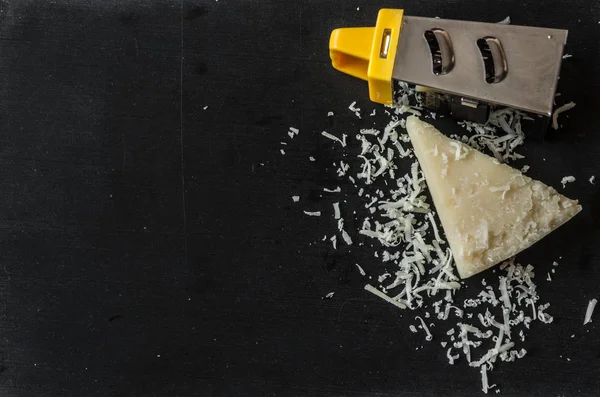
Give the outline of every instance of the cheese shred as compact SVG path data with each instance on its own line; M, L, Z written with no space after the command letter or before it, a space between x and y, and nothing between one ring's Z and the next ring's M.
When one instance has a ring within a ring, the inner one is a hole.
M393 299L376 288L370 285L371 284L366 284L368 285L365 285L364 289L368 291L399 308L404 309L406 308L406 305L394 299Z
M424 320L419 316L415 316L415 320L416 319L420 320L422 327L426 334L426 339L427 341L431 341L433 338L433 337L431 333Z
M317 217L321 216L321 211L304 211L305 214L309 216L313 216Z
M552 115L552 125L553 129L558 130L559 126L558 121L558 115L563 112L567 111L575 107L577 105L573 102L570 102L564 105L563 105L555 110Z
M597 299L593 298L595 299L590 300L588 304L586 312L584 321L584 325L588 324L588 323L592 322L592 317L595 307L597 303Z
M343 140L325 131L324 131L320 134L323 136L331 140L339 142L342 146L343 147L347 146L344 138Z

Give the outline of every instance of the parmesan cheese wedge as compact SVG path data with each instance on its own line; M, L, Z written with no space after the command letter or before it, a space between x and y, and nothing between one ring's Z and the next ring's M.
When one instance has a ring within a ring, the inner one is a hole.
M566 222L582 209L577 201L566 198L547 185L526 176L519 171L442 134L431 125L413 116L407 118L406 127L414 147L414 152L421 166L448 242L452 251L459 275L463 278L470 277L507 259L535 243Z

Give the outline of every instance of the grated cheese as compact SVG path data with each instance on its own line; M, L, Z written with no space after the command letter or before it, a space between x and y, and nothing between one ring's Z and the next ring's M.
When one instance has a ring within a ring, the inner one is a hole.
M339 202L334 202L333 204L334 214L334 218L336 219L340 219L341 216L340 211Z
M558 122L558 115L563 112L567 111L575 107L577 105L573 102L570 102L564 105L563 105L555 110L552 115L552 125L553 129L558 130L559 127Z
M316 211L310 212L312 211L307 211L305 210L304 212L306 215L319 217L320 215L321 217L321 211Z
M487 369L486 365L481 365L480 368L482 383L482 391L486 394L488 393L489 385L488 387Z
M562 178L561 183L563 187L564 188L565 188L567 183L571 183L576 181L575 177L571 176L566 176Z
M292 196L293 203L294 202L298 202L300 199L300 197L298 196Z
M366 275L366 273L362 267L360 265L356 264L355 265L358 269L361 275L364 276Z
M382 274L374 275L379 287L367 284L364 289L403 310L423 310L423 317L416 316L427 338L433 338L429 327L439 326L441 321L449 321L452 325L439 345L445 348L449 363L454 364L462 354L471 367L478 367L482 377L482 388L486 391L492 389L488 377L496 361L513 361L523 357L527 351L515 347L516 341L525 341L525 332L533 321L549 322L553 319L546 311L547 305L541 304L533 281L533 268L521 266L512 260L506 261L497 275L489 274L498 282L488 281L477 291L463 290L454 273L453 254L444 241L443 230L438 228L428 197L425 179L412 150L405 129L405 114L420 112L409 107L408 95L414 95L414 89L400 83L404 91L396 101L397 105L382 110L390 118L384 128L359 128L351 136L356 138L359 163L352 176L347 174L351 166L342 161L335 171L339 177L346 176L357 189L358 197L362 198L367 215L360 224L356 245L372 248L373 255L386 266ZM526 139L520 123L528 116L513 109L497 108L491 110L489 122L484 125L468 122L458 123L470 134L459 137L452 154L441 153L442 159L447 165L468 155L471 148L491 152L499 165L523 157L515 151ZM339 234L330 238L335 250L339 236L349 245L353 242L345 229L338 202L333 205ZM321 134L347 148L346 134L340 138L325 131ZM511 186L488 186L491 190L501 193L503 198L510 192ZM361 110L354 101L348 108L359 118ZM406 171L400 159L413 159ZM384 246L381 250L365 240L373 241ZM365 270L359 265L355 264L361 275L366 276ZM410 332L418 332L417 326L409 325ZM436 309L433 316L427 311L432 305ZM427 113L425 117L436 118L435 114ZM325 192L342 192L324 188ZM521 171L526 172L529 167L524 166ZM344 150L343 158L350 153ZM474 292L475 296L463 295Z
M344 133L343 138L343 140L325 131L324 131L320 134L323 136L331 140L338 142L344 147L346 146L345 137L346 136Z
M383 299L389 303L393 304L399 308L404 309L406 308L406 305L391 298L385 294L369 284L368 284L363 288L366 290Z
M354 102L352 102L348 108L350 111L354 112L355 115L359 118L361 118L360 113L361 109L356 107L355 108L356 102L355 100Z
M589 183L592 184L596 184L594 183L595 177L593 174L589 179Z
M345 230L342 230L342 237L343 239L347 245L352 245L353 243L352 239L351 238Z
M380 131L376 129L372 128L370 129L362 129L360 130L360 134L367 135L371 135L375 136L379 135Z
M445 241L441 239L436 223L434 219L433 214L434 213L430 212L426 214L432 226L434 233L435 238L438 243L445 243Z
M344 228L344 219L340 217L338 220L338 231L340 231L341 232Z
M341 188L339 186L334 189L324 188L323 187L323 191L331 193L337 193L341 192Z
M344 176L349 169L351 167L343 161L340 161L340 165L338 169L337 168L337 173L339 177ZM347 135L344 135L344 139L345 137ZM345 138L344 140L344 145L345 143Z
M460 357L459 356L458 354L454 355L451 355L452 346L447 350L447 354L446 354L450 365L453 365L455 361L456 360Z
M592 322L592 317L595 307L597 303L597 299L593 298L595 299L590 300L587 307L585 316L584 321L584 325L588 324L588 323Z
M415 316L415 320L416 319L420 320L421 324L422 327L426 334L426 339L427 341L431 341L433 338L433 337L431 333L424 320L419 316Z

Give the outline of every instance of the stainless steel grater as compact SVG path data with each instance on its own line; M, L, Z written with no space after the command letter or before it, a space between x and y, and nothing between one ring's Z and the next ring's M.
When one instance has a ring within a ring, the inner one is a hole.
M375 27L361 28L344 28L333 30L330 40L330 54L334 68L354 76L368 81L371 100L388 105L394 104L394 81L404 82L416 87L418 92L422 92L426 102L442 104L460 118L481 118L489 105L502 105L547 117L551 115L563 54L568 32L564 30L499 24L405 16L403 10L381 9Z

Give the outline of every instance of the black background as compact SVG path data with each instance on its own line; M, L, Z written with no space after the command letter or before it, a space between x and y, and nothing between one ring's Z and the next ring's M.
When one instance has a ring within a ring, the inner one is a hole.
M535 324L525 345L530 354L512 365L499 365L491 376L506 396L600 396L600 321L582 327L587 300L598 296L600 249L598 187L586 182L595 172L600 179L600 59L600 4L596 1L419 1L309 0L289 2L275 0L163 1L1 1L0 20L0 395L4 396L210 396L275 395L388 396L481 395L479 373L463 364L450 366L437 342L424 343L422 334L411 334L407 328L415 319L361 290L364 282L353 264L370 262L359 249L333 253L329 244L315 242L335 227L330 217L308 218L301 211L322 205L317 191L338 181L329 177L336 154L317 132L329 126L327 111L336 111L334 131L357 131L357 120L346 108L355 99L367 112L378 106L369 103L366 84L331 69L327 48L330 30L339 26L373 26L379 7L404 8L408 14L496 22L510 14L513 23L570 29L567 51L574 56L564 62L558 104L573 100L578 106L560 119L564 129L544 142L527 142L523 149L533 176L558 188L563 175L574 175L578 180L560 191L580 201L585 209L577 218L518 258L537 267L541 299L551 303L552 325ZM302 129L283 157L279 152L289 125ZM553 260L561 262L552 282L543 282ZM331 290L337 292L332 300L320 299ZM294 193L304 198L298 205L291 202Z

